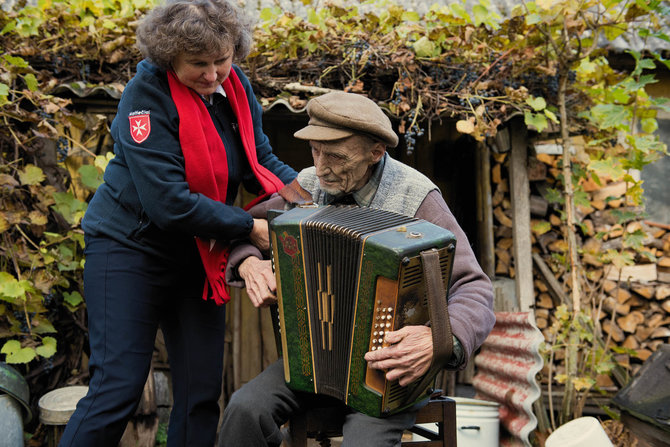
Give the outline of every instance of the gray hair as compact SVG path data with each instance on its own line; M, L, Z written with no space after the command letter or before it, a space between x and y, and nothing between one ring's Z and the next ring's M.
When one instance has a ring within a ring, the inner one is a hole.
M252 44L252 24L249 18L227 0L167 0L163 5L155 7L144 17L137 30L137 45L143 56L167 71L176 57L181 54L218 54L232 47L234 51L233 59L237 62L243 60L249 54Z

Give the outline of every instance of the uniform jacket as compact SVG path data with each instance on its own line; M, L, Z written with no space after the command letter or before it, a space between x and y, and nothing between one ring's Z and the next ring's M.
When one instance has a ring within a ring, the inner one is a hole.
M107 167L104 178L105 183L99 187L90 203L82 223L86 235L108 237L147 253L167 259L199 262L193 237L226 241L248 236L253 226L253 218L245 211L232 205L240 183L251 193L258 193L260 188L246 160L237 130L236 119L225 98L215 93L213 104L206 103L214 124L222 139L227 153L229 178L226 205L190 191L185 179L184 159L179 143L177 109L170 95L166 72L146 60L139 63L137 73L126 86L111 128L115 155ZM287 184L297 175L294 170L280 161L273 153L267 137L262 131L262 108L255 98L249 81L237 66L232 66L246 90L253 121L258 161ZM140 115L149 115L138 130L136 123L131 129L131 118Z

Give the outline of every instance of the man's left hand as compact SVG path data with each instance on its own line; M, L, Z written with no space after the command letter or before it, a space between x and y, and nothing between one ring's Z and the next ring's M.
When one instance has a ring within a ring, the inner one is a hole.
M420 378L427 372L432 362L433 352L433 346L431 328L426 326L406 326L396 331L385 333L385 340L390 346L366 353L364 358L371 368L387 370L386 375L387 380L394 380L398 379L401 386L405 386Z

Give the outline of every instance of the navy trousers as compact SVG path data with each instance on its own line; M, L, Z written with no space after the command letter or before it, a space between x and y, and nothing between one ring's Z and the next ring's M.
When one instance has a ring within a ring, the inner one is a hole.
M91 355L89 364L90 378L88 395L81 399L62 436L59 446L116 447L129 420L137 408L150 367L157 328L161 327L166 343L172 376L173 406L168 429L168 446L211 446L215 444L223 363L225 307L201 298L204 277L203 266L160 260L106 238L87 238L84 277L85 300L87 307Z

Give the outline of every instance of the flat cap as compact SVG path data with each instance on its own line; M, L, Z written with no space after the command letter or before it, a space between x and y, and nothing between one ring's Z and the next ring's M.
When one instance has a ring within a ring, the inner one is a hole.
M321 141L332 141L358 134L364 134L376 139L391 147L398 146L398 137L392 127L390 120L378 105L367 97L357 94L338 91L333 91L312 99L307 103L307 111L310 118L307 126L295 132L294 136L299 139Z

